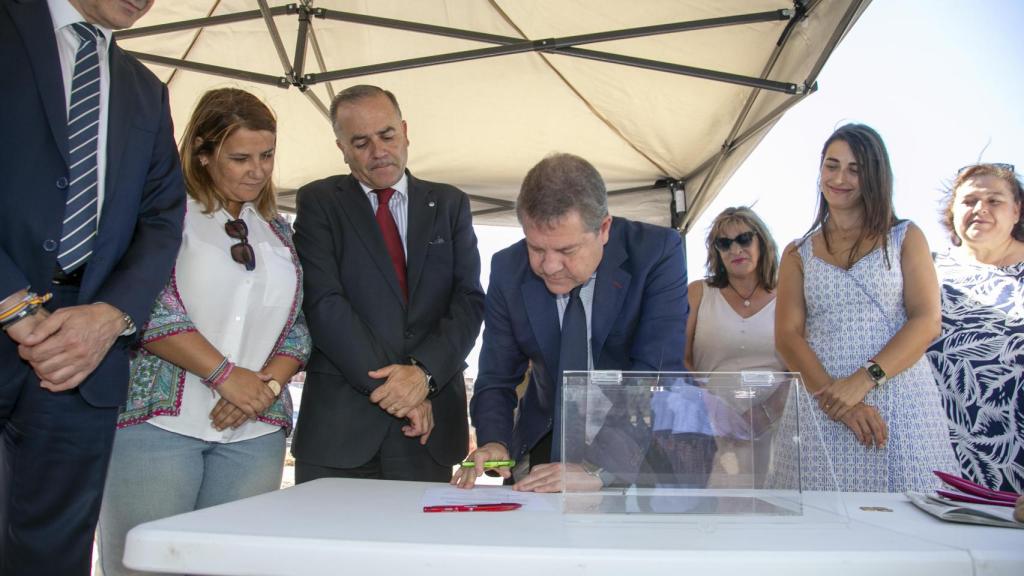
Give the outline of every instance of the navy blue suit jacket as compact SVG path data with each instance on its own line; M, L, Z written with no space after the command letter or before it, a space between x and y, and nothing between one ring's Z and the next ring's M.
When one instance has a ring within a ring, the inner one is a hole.
M494 441L507 445L511 458L520 459L554 426L558 443L560 384L559 380L560 324L555 299L543 282L530 268L525 240L497 253L492 260L490 281L486 296L483 346L480 357L480 367L471 402L471 412L479 446ZM591 345L595 370L683 371L686 320L688 311L685 258L677 231L614 217L598 270L591 314ZM514 421L513 412L517 405L515 388L525 376L529 361L532 365L530 383L519 405L518 419Z
M148 318L155 298L166 282L180 244L185 196L172 129L166 87L144 66L112 43L110 50L110 86L104 199L98 233L81 285L78 304L107 302L130 315L140 329ZM62 75L53 27L45 0L4 0L0 8L0 128L0 299L26 288L41 294L51 289L65 206L68 174L67 117ZM127 388L129 339L121 337L89 378L80 387L81 395L93 406L115 406L123 402ZM0 341L0 380L18 379L27 375L30 367L19 359L14 341L4 336Z

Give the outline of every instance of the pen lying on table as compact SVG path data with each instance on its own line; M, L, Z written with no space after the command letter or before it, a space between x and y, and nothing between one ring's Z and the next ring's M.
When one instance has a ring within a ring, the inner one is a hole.
M491 512L510 511L518 509L522 506L520 503L487 503L489 504L451 505L439 505L423 506L423 512Z

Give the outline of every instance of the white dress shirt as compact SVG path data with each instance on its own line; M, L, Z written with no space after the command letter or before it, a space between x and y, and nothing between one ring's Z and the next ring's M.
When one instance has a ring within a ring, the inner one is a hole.
M66 110L70 105L70 96L73 71L76 60L76 53L81 42L78 35L70 25L86 20L67 0L47 0L57 42L57 46L61 67ZM112 30L95 24L93 25L100 33L97 42L100 78L100 113L97 146L97 227L99 224L105 193L106 151L110 88L109 46L112 38Z
M248 240L255 252L257 266L251 272L231 258L230 247L238 241L226 235L224 224L232 217L224 210L202 215L202 206L190 198L187 205L182 245L176 261L175 274L179 294L189 317L201 335L237 366L258 372L263 368L290 316L296 288L297 274L290 252L250 203L243 205L240 215L248 227ZM157 416L147 422L163 429L207 441L231 442L249 439L277 431L279 427L250 419L237 429L215 430L209 416L221 396L201 381L199 376L187 372L179 416Z

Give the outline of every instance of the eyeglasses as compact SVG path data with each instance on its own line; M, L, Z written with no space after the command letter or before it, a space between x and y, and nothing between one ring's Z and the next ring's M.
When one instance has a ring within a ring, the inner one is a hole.
M733 238L723 237L719 237L714 240L714 244L718 250L725 252L729 250L734 242L738 243L740 247L746 248L751 244L755 234L752 230L738 235Z
M975 164L971 164L961 167L957 172L957 177L958 177L968 170L980 166L992 167L996 169L1005 170L1014 173L1016 168L1013 164L1003 163L977 163Z
M240 219L230 220L225 223L225 230L228 236L239 241L239 242L231 246L230 253L234 261L245 266L246 270L253 271L256 266L256 260L254 250L247 240L248 234L247 226L244 220Z

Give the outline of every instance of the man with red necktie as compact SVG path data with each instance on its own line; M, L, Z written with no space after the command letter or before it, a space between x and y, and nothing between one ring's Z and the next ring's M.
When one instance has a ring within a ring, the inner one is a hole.
M315 347L309 363L292 451L296 459L297 483L328 476L433 481L449 481L452 467L466 452L468 441L465 386L462 370L480 329L483 313L483 293L479 282L480 264L467 195L452 186L419 180L406 170L408 148L407 127L394 94L375 86L357 85L338 94L332 103L331 114L337 145L352 173L312 182L298 190L295 244L305 272L305 311Z

